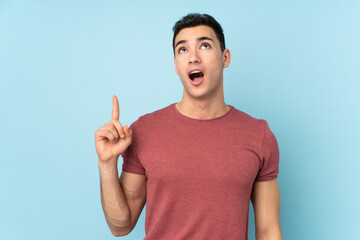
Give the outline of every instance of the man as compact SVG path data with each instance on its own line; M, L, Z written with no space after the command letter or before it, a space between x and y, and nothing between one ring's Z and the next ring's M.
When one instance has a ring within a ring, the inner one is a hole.
M266 121L253 118L230 105L225 104L223 88L223 69L229 66L231 57L230 51L226 47L222 29L218 22L207 14L189 14L175 24L173 42L175 69L184 87L182 101L141 117L129 127L120 125L118 99L113 95L113 119L95 132L96 148L99 159L102 204L107 223L115 236L124 236L132 231L146 202L145 240L207 239L247 239L249 204L251 199L255 214L256 239L282 239L279 218L280 199L277 181L279 158L279 154L277 142ZM117 162L120 154L123 158L122 173L118 180Z

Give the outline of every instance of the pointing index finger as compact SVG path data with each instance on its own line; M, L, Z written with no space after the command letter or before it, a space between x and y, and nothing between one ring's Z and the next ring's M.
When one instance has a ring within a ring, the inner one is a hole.
M112 119L119 120L119 105L118 100L116 96L117 95L113 95L113 106L112 115Z

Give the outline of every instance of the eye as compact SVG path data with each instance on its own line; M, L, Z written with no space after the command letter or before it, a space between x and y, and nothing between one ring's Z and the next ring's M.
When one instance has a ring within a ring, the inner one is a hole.
M210 48L210 45L207 43L203 43L201 46L202 49L206 49Z
M187 50L183 47L181 47L180 49L179 47L178 53L183 53Z

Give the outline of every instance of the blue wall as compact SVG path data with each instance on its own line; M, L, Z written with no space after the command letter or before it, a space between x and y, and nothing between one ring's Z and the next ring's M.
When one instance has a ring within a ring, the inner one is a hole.
M111 119L112 95L117 94L120 104L120 122L129 125L140 116L179 101L182 93L182 85L174 70L171 44L173 23L189 12L205 12L214 16L223 25L227 46L233 55L231 65L225 72L225 101L255 117L266 119L278 140L281 152L279 183L281 195L280 218L284 239L360 239L359 231L360 197L357 174L359 168L360 124L360 1L228 1L224 4L217 1L180 1L171 3L165 0L155 2L139 1L135 3L115 1L75 1L0 1L0 152L0 239L114 239L107 227L100 204L97 159L94 144L94 131ZM121 239L142 239L144 235L144 212L132 233ZM250 213L249 239L255 239L253 213Z

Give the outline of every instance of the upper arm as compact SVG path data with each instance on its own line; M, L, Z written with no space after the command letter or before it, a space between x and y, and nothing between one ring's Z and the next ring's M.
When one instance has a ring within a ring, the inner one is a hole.
M121 172L120 179L120 183L127 201L130 210L131 220L129 230L130 233L135 226L144 206L146 202L146 175L135 174L123 171Z
M257 234L275 230L279 232L280 230L279 216L280 206L280 194L277 179L267 181L255 181L253 187L251 198L252 203L254 210L255 222L256 230Z

